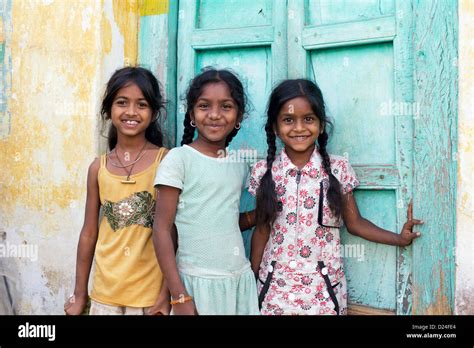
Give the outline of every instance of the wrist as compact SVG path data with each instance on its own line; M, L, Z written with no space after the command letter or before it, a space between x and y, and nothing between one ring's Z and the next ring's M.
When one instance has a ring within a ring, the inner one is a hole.
M77 297L78 298L86 298L88 297L88 293L87 290L75 290L73 294L73 296Z
M164 300L169 301L171 300L171 296L169 292L170 291L161 290L158 296L159 301L160 300Z
M180 295L179 298L175 299L172 299L170 302L171 305L183 304L187 302L193 301L193 297L192 296L188 296Z
M251 216L249 212L248 211L243 215L245 215L247 222L248 229L249 228L253 226L253 225L252 221L253 223L253 221Z
M409 244L403 237L401 233L400 234L396 234L396 245L399 246L403 247L408 245Z

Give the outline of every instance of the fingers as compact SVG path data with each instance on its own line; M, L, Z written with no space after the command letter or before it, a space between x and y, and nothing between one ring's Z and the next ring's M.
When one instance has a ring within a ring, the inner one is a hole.
M404 225L404 229L412 230L413 226L417 225L421 225L424 224L424 221L416 219L411 219L413 220L408 220Z
M408 234L408 239L409 237L411 241L412 240L421 236L421 233L419 232L413 232Z
M65 311L71 307L72 305L72 303L68 301L68 302L65 303L64 307L64 311Z
M160 315L169 315L170 313L170 311L164 308L152 308L154 307L150 308L145 311L145 315L153 316Z
M407 218L408 220L412 220L413 216L413 201L411 198L409 205L408 204L407 214Z
M73 294L72 296L69 297L67 301L64 305L64 309L65 311L71 307L75 302L75 298Z

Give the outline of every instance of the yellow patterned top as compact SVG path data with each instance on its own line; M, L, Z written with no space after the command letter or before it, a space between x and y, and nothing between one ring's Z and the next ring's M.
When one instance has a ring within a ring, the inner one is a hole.
M161 288L163 277L155 255L152 239L152 232L155 204L155 198L154 179L157 168L163 156L166 152L166 148L160 148L154 163L142 172L130 176L130 180L134 180L136 184L123 184L124 176L115 175L109 172L106 167L106 155L102 155L98 178L99 191L103 212L103 217L100 224L98 238L95 251L95 272L91 297L95 301L111 305L135 307L148 307L154 304Z

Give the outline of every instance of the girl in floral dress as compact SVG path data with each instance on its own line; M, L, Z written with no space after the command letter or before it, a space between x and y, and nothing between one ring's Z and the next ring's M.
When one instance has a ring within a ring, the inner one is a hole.
M412 204L408 209L408 219L399 235L380 228L360 216L352 191L359 183L351 166L346 158L327 154L328 129L332 126L327 118L322 93L316 84L308 80L285 80L275 88L270 97L267 114L268 119L265 127L268 147L267 159L255 163L250 180L249 192L257 197L257 226L252 238L251 264L257 278L261 313L266 315L319 314L347 314L347 288L342 259L339 229L344 221L349 232L370 241L392 245L405 246L421 234L412 232L412 226L423 223L412 218ZM275 143L277 135L284 144L283 150L277 155Z

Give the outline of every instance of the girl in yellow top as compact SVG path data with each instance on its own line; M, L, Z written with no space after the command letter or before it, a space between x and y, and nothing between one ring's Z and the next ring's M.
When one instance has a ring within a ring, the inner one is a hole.
M104 122L111 121L108 139L109 153L95 159L89 167L87 183L87 194L85 218L78 245L75 288L74 295L65 303L65 312L69 315L77 315L82 313L88 301L88 281L92 262L94 255L96 267L92 290L90 314L170 314L169 293L156 258L152 241L152 231L155 201L154 179L156 170L166 151L162 146L163 137L157 121L163 106L163 100L157 79L146 69L138 67L127 67L116 71L110 79L102 102L101 115ZM98 230L99 210L102 206L103 216Z

